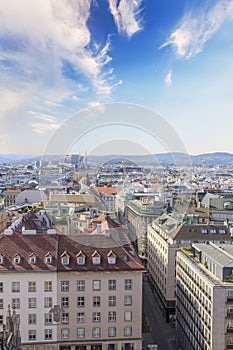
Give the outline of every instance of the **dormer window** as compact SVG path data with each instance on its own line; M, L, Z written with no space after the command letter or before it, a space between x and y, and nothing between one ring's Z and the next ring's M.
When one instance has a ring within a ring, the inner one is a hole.
M65 251L61 256L61 261L62 265L69 265L70 261L70 257L68 253Z
M51 264L53 259L52 254L51 253L47 253L45 256L44 262L46 263L44 264Z
M2 254L0 254L0 265L3 265L4 263L4 255Z
M208 233L207 229L203 229L201 230L202 234L207 234Z
M32 253L29 257L28 261L30 265L31 264L36 264L37 260L37 255L34 253Z
M82 252L81 250L76 256L77 260L77 264L80 265L85 265L85 259L86 257Z
M108 264L116 264L116 256L113 252L112 249L107 255Z
M19 254L15 255L15 257L13 259L13 263L16 264L21 264L21 261L22 259L20 254Z
M92 263L95 265L100 265L101 261L101 256L96 250L92 255Z

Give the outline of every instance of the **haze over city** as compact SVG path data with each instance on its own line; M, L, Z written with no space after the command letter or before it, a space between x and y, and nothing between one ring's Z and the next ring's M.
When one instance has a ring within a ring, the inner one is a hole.
M181 150L161 140L159 127L149 138L150 120L142 113L141 118L147 133L133 124L133 116L125 115L125 123L130 117L131 127L125 124L117 125L118 117L114 110L119 108L119 103L126 107L134 105L137 110L158 116L174 131L175 139L190 154L220 151L233 153L233 146L231 141L233 96L232 81L233 62L232 57L233 0L213 0L200 2L189 0L172 1L168 0L120 0L85 0L75 1L49 0L45 2L26 0L9 2L0 0L0 83L1 153L42 154L50 141L72 118L79 134L79 117L85 115L88 119L83 140L73 140L64 151L71 150L76 142L75 152L117 154L154 153ZM109 125L104 128L98 118L105 108L108 112ZM91 129L92 121L96 118L95 130Z

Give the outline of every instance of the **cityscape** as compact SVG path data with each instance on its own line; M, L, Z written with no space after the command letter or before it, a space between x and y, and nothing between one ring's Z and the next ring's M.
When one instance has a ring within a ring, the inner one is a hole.
M61 156L39 157L13 156L11 162L0 162L1 215L0 258L0 316L2 347L7 348L37 349L120 350L157 349L161 350L212 349L233 349L232 330L233 326L233 182L231 154L217 153L200 156L192 166L186 163L176 165L167 154L155 161L135 162L136 156L98 157L76 154ZM221 164L215 161L222 158Z
M232 141L233 119L232 56L233 0L45 0L0 0L0 302L0 350L233 350L233 145Z

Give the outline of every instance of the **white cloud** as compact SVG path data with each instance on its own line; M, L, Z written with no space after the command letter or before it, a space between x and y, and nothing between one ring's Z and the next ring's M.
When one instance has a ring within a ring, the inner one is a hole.
M1 100L0 107L0 119L7 118L12 111L16 111L21 105L23 101L23 97L21 93L18 91L14 91L7 89L1 89L0 92L0 102Z
M119 0L121 1L113 0L109 0L109 5L110 11L113 17L118 30L118 32L123 33L121 32L128 34L126 35L130 37L137 32L143 29L141 21L142 21L141 16L141 8L140 10L141 1L139 0Z
M95 88L97 93L102 91L110 93L109 77L103 78L102 74L106 66L111 62L111 58L108 53L110 48L110 41L109 37L106 43L95 45L94 52L91 47L91 33L88 27L87 22L90 16L91 6L91 0L57 0L35 1L32 7L31 0L24 0L12 2L8 2L4 0L0 0L0 26L1 36L7 34L9 42L11 40L11 48L7 47L0 53L1 59L6 62L13 62L17 70L17 72L4 68L4 73L14 81L14 86L18 84L22 89L22 83L27 82L41 88L43 85L43 92L52 93L52 91L63 94L67 89L68 85L70 89L73 89L71 95L75 94L75 85L68 81L64 75L63 62L69 62L77 74L81 74L85 75L91 85ZM51 104L57 102L48 97L47 100ZM97 84L101 75L101 85ZM106 89L102 90L102 85L106 86Z
M186 14L182 21L176 29L170 36L168 40L160 48L170 45L174 47L178 56L189 58L201 52L205 44L214 34L221 26L225 20L233 18L233 0L223 0L216 2L216 4L209 9L204 9L199 13L194 15L191 13Z
M171 86L172 82L172 70L170 69L165 78L165 82L168 87Z
M39 134L41 135L45 135L50 133L60 127L60 124L50 123L41 123L33 122L35 123L31 123L31 125L34 131Z
M33 116L34 118L45 121L49 122L53 122L56 121L56 118L50 115L39 113L35 111L29 111L29 114Z

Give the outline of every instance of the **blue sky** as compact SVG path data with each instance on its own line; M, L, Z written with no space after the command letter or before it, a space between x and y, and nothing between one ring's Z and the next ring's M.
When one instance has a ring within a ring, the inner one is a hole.
M97 118L98 125L98 114L106 105L110 126L97 129L96 134L89 130L92 124L86 126L85 138L73 140L66 151L101 153L140 153L151 152L167 152L166 145L158 144L160 129L157 129L156 142L133 125L133 116L128 117L126 108L125 120L129 119L131 124L129 129L123 125L116 127L117 113L113 112L115 103L119 103L139 106L140 112L147 110L160 115L174 130L173 136L180 139L188 153L195 154L219 151L233 152L232 132L233 128L233 0L205 0L201 1L179 0L48 0L44 1L18 0L0 0L0 110L1 126L0 131L1 153L19 153L42 154L52 138L56 137L58 130L62 130L69 119L76 115L77 120L75 126L79 135L79 117L85 110L89 120ZM142 119L148 132L151 128L151 119L143 113Z

